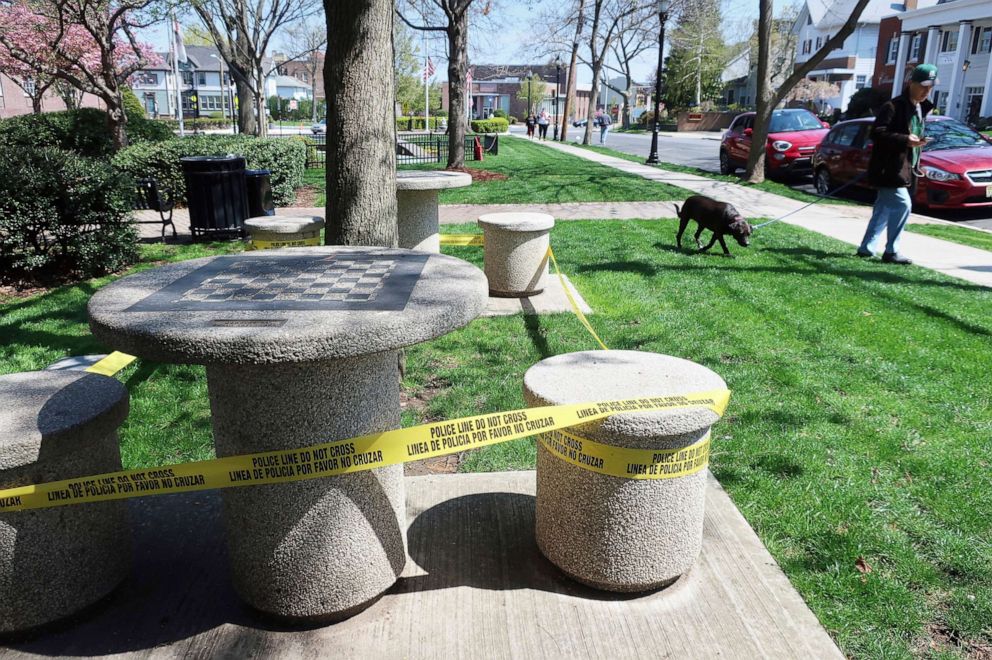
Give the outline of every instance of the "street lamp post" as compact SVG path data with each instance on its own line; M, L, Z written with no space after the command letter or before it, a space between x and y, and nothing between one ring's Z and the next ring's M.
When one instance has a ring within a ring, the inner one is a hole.
M528 70L528 92L527 96L528 102L528 118L532 112L532 99L531 92L533 72Z
M658 61L656 77L654 104L652 139L650 153L646 161L647 164L656 164L660 162L658 154L658 143L659 121L661 94L663 63L663 56L665 25L669 6L669 0L659 0L658 6L660 27L658 51Z
M554 102L554 112L555 116L553 137L554 141L558 141L559 102L560 90L560 82L561 66L560 55L556 55L555 66L556 64L556 90Z

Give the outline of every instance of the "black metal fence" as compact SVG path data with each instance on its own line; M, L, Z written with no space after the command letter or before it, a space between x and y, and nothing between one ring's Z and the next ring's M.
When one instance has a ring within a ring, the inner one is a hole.
M442 163L447 161L449 136L444 133L398 133L396 145L397 165ZM302 136L308 144L306 168L323 168L326 164L326 134L315 134ZM484 150L494 155L498 153L498 135L479 135ZM465 136L465 160L475 160L475 135Z

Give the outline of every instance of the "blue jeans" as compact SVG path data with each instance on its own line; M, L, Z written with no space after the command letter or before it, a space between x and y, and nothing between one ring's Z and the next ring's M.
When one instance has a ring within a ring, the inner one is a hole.
M875 253L883 228L887 228L887 238L885 253L897 255L899 239L910 214L912 206L910 192L905 186L898 188L879 188L873 212L859 249L863 251Z
M600 127L600 144L605 144L606 138L610 130L610 126L606 125Z

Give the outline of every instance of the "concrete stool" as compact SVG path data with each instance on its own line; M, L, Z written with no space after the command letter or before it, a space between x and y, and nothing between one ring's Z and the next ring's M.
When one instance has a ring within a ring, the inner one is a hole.
M440 253L438 203L439 190L445 189L470 186L472 182L471 175L461 172L435 171L399 171L396 175L397 197L398 247L436 253Z
M490 295L501 297L526 297L541 293L545 286L545 278L548 272L549 231L554 225L554 218L549 214L524 212L486 214L479 216L478 225L483 228L485 245L484 254L484 270L489 282Z
M250 235L253 249L269 249L290 247L313 246L319 245L321 229L324 225L324 218L316 216L260 216L247 219L244 224Z
M111 592L126 577L130 567L130 536L125 503L117 501L3 513L4 502L0 502L0 634L23 632L64 618L92 605ZM68 371L39 371L0 376L0 489L118 471L122 468L116 430L129 413L128 391L117 380L99 375Z
M685 476L662 479L638 480L595 473L564 461L539 442L537 468L536 539L543 554L569 576L589 586L610 591L631 592L650 590L672 583L692 566L701 551L706 479L706 468ZM591 351L560 355L546 359L531 367L524 376L524 395L529 406L559 405L591 401L687 394L727 387L720 376L706 368L684 359L637 351ZM688 408L670 411L623 413L568 429L571 435L603 444L627 448L659 450L683 448L703 440L718 416L707 408Z

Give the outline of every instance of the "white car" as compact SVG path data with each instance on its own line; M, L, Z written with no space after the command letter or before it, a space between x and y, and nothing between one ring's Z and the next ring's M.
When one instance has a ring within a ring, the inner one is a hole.
M326 134L327 126L327 119L322 119L321 121L311 126L311 130L313 134Z

